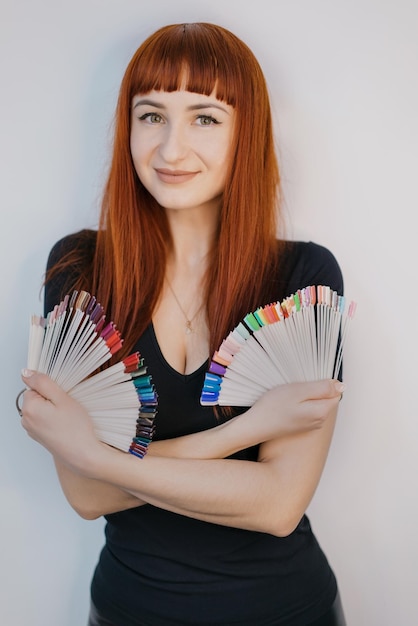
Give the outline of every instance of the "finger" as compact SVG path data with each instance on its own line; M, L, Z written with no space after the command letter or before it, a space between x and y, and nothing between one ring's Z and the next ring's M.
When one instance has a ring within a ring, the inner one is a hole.
M345 384L338 380L334 379L330 380L319 381L324 385L324 398L332 398L337 396L341 396L345 389Z
M35 391L44 398L50 400L55 405L67 395L65 393L58 384L46 375L26 369L22 371L22 379L27 386L32 390Z
M305 398L305 399L310 400L328 398L340 397L345 389L345 385L337 380L325 379L323 380L310 382L301 384L301 391Z

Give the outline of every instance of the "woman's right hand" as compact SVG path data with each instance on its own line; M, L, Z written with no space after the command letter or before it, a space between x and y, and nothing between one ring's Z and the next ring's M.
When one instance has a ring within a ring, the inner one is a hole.
M285 384L276 387L266 392L253 406L243 413L211 429L178 438L153 442L149 449L149 455L181 458L212 459L225 458L241 450L279 438L319 429L324 425L330 416L334 415L345 386L337 380L321 380L322 381Z
M255 429L260 443L279 437L293 435L303 432L320 429L331 415L334 415L342 394L345 388L344 384L337 380L328 380L294 383L280 385L268 391L261 396L248 411L236 419L245 419L248 425Z

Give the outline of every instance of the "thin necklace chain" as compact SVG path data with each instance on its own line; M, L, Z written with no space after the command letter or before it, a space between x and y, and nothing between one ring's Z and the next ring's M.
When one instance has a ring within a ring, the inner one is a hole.
M186 326L185 333L188 334L194 332L192 324L204 306L203 302L191 319L190 320L188 315L183 308L170 282L166 279L167 284L176 302L186 321Z

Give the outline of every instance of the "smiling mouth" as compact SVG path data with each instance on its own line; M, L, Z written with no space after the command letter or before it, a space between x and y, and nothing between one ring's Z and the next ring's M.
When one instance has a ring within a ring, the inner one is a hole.
M194 171L172 170L162 169L156 168L155 170L159 179L163 182L167 183L176 184L186 182L194 178L199 172Z

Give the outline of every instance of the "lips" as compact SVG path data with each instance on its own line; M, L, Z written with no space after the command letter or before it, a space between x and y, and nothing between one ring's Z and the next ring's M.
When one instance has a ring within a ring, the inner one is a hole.
M160 168L156 168L155 171L158 177L162 182L170 184L180 184L191 180L199 173L195 171L171 170Z

